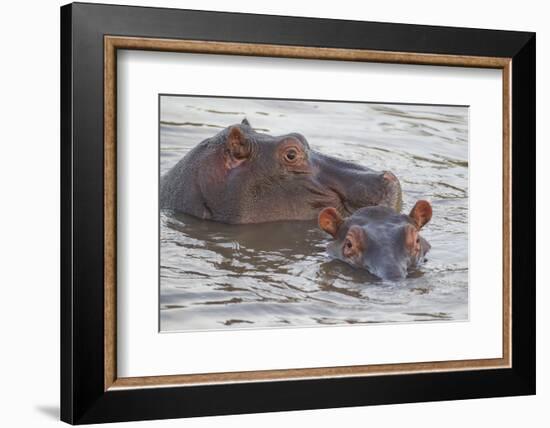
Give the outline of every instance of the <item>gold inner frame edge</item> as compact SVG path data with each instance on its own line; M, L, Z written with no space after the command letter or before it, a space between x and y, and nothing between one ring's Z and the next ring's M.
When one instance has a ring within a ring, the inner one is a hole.
M511 313L511 186L512 182L511 159L511 58L433 54L279 45L112 36L104 36L104 390L233 383L365 376L505 368L511 367L511 328L512 324ZM116 355L117 327L116 320L116 176L116 97L117 79L116 66L118 49L270 57L407 64L486 68L501 69L503 86L503 296L503 318L502 323L503 345L502 358L428 362L285 369L253 371L117 378Z

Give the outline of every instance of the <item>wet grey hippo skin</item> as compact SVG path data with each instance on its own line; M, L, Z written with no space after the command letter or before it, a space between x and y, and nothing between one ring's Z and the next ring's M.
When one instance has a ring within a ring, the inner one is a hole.
M409 215L397 213L386 207L368 207L357 210L353 215L343 219L338 210L330 207L324 209L319 213L318 221L320 228L335 238L329 243L327 249L330 256L343 261L355 267L365 269L382 279L398 279L405 278L409 269L415 267L424 262L425 255L432 246L420 235L420 230L432 218L432 209L429 202L420 199L415 205Z
M362 206L383 205L400 211L401 191L399 180L390 172L382 172L324 155L311 149L305 138L297 133L275 136L255 132L245 118L241 124L231 126L198 144L162 177L160 188L160 207L186 213L200 218L233 224L256 223L283 220L312 220L317 218L320 208L331 206L343 215L349 215Z

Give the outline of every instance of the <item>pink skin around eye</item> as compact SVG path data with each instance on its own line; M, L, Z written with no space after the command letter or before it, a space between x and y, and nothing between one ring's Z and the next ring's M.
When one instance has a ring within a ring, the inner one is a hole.
M345 239L342 251L343 255L349 259L353 262L359 262L363 251L365 248L366 243L366 239L365 232L358 226L352 226L349 230L346 239Z
M304 150L299 144L300 144L297 140L293 139L289 139L279 147L279 155L282 162L292 171L297 172L309 172L310 170L309 165L306 154Z

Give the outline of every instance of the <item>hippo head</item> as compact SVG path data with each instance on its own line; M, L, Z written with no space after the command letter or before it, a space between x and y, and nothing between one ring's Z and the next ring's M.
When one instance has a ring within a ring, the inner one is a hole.
M417 266L424 261L425 256L431 246L420 234L420 230L432 218L432 209L429 202L420 199L415 205L409 215L400 214L387 207L368 207L357 210L353 215L347 218L342 218L339 211L331 207L323 209L319 214L318 221L320 228L332 236L335 240L329 243L327 250L330 256L343 261L355 267L365 269L376 276L383 279L400 279L405 278L409 269Z
M176 210L202 218L228 223L256 223L283 220L315 220L320 209L330 206L343 215L348 215L363 206L383 205L399 210L401 202L401 189L398 179L390 172L379 172L359 165L322 154L310 148L305 137L297 133L274 136L256 132L246 119L239 124L227 128L196 146L161 179L160 199L161 207Z

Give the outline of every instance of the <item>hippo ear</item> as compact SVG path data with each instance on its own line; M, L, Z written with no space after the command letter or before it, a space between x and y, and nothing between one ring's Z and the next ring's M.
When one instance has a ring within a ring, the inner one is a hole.
M237 164L246 159L250 156L251 150L250 143L247 139L243 132L238 126L235 126L230 129L227 139L226 143L226 147L231 159L237 162Z
M420 229L427 223L431 220L432 216L432 208L429 202L425 200L419 200L412 209L409 215L415 222L418 230Z
M331 207L326 207L319 213L318 220L319 227L326 232L332 236L335 237L340 227L343 222L343 220L339 212L335 208Z
M242 126L246 126L251 127L251 126L248 120L246 119L248 118L244 118L241 123Z

